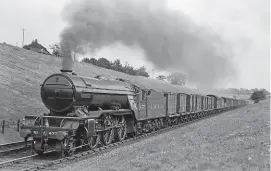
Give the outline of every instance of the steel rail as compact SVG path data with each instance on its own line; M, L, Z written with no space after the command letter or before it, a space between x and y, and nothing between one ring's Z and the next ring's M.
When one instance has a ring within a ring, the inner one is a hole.
M118 148L138 142L149 138L155 136L174 130L181 127L187 126L191 124L196 123L196 121L202 121L215 116L232 110L237 109L238 108L233 108L228 110L211 114L208 114L202 117L199 117L194 119L190 121L179 123L179 124L160 129L149 133L146 133L142 135L130 138L123 141L110 144L106 146L104 146L90 150L85 151L77 153L72 156L54 160L52 161L43 163L38 166L26 168L27 169L23 169L20 171L33 171L42 170L51 167L56 166L63 163L68 162L80 160L87 159L97 156L106 152L111 151L117 148Z

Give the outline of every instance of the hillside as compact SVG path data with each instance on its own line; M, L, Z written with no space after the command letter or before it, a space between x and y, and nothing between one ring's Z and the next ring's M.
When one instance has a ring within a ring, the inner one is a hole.
M40 86L46 77L53 73L60 72L61 66L61 59L51 56L41 54L17 47L5 44L0 44L0 90L1 94L0 105L0 120L4 119L9 120L15 120L21 118L25 115L38 115L48 111L47 110L42 103L40 96ZM85 63L80 63L76 62L73 69L80 76L92 77L98 75L104 75L113 78L120 78L127 79L137 85L158 90L177 92L192 92L191 90L170 84L159 80L136 76L132 76L119 72L102 68Z

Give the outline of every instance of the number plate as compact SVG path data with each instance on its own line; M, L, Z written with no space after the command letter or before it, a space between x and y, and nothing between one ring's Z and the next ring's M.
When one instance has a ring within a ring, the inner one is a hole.
M48 135L52 136L56 136L57 132L49 132Z
M49 133L48 131L48 135L51 136L56 136L57 134L57 132L50 131ZM41 133L39 131L35 130L33 132L34 135L39 135Z

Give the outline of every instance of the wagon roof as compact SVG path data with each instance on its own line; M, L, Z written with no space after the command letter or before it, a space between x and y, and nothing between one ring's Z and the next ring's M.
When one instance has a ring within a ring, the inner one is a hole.
M153 91L164 92L180 93L191 94L197 94L199 93L195 91L186 87L182 87L178 85L174 85L163 81L154 79L138 77L133 77L127 81L137 86L142 89L155 90Z
M207 94L207 96L212 96L218 98L222 98L218 96L213 94Z

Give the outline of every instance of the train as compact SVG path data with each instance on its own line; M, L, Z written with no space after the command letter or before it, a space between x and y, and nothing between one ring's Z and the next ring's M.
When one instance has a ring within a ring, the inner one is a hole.
M100 145L108 145L114 142L122 141L129 137L141 135L156 130L206 116L214 113L221 112L246 105L246 101L217 96L212 94L203 95L184 88L168 87L162 90L157 87L162 85L148 86L143 81L135 82L118 78L115 79L98 76L91 78L79 76L70 70L61 70L61 72L53 74L47 77L42 84L40 91L42 102L50 111L39 116L35 115L26 115L21 122L20 131L20 136L24 138L26 142L29 138L33 139L32 144L32 148L38 155L42 155L48 151L54 150L60 153L64 156L72 156L77 149L86 148L93 149Z

